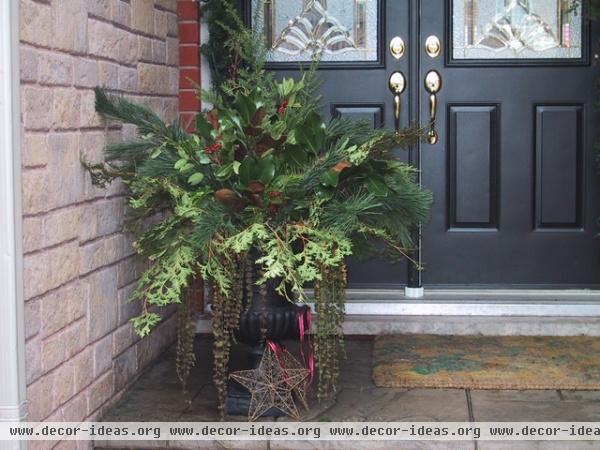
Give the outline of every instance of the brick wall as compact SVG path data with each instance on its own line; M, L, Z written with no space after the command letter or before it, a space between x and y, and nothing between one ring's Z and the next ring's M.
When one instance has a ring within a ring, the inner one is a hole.
M23 155L24 275L28 398L30 420L92 420L100 416L104 410L174 337L173 319L166 321L150 338L140 341L134 336L129 320L138 310L138 305L125 303L142 266L133 255L130 237L121 231L125 205L122 186L116 182L106 191L92 186L80 163L80 157L100 161L105 143L134 135L129 127L108 126L95 114L93 87L100 85L147 104L171 121L178 115L179 47L176 0L20 0ZM31 442L30 448L50 448L55 444ZM60 443L61 448L74 447L76 443ZM185 28L186 39L193 39L193 34Z
M196 88L201 85L200 62L200 26L199 22L200 18L199 3L197 0L178 0L177 5L177 9L179 21L179 63L180 67L179 88L179 109L182 123L185 128L189 129L193 129L194 125L194 119L196 112L200 111L200 102L198 98Z

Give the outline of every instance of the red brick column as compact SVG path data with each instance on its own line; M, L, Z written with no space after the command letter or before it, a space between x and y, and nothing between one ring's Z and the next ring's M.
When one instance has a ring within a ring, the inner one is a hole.
M200 102L197 96L196 86L200 84L200 8L198 0L177 0L177 10L179 37L179 110L182 123L185 128L190 129L194 128L194 123L193 119L201 107Z

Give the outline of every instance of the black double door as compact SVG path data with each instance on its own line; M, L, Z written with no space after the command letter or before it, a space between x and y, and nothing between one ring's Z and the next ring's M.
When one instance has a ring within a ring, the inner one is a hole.
M430 221L422 225L420 244L415 254L424 267L420 273L410 269L406 263L391 264L381 261L353 262L349 270L351 288L390 288L409 284L442 287L498 287L547 288L592 287L600 284L600 240L596 238L600 213L599 176L596 155L598 114L596 108L598 71L595 66L594 28L572 0L353 0L377 3L378 13L368 15L369 20L377 20L377 61L324 62L322 92L326 113L371 119L374 126L395 126L394 94L388 84L393 72L400 72L406 85L401 98L400 126L418 123L429 128L435 108L435 137L409 150L398 149L398 157L419 167L423 186L433 192L434 202ZM274 62L272 68L289 75L291 64ZM322 5L334 12L334 0ZM399 38L405 46L402 54Z

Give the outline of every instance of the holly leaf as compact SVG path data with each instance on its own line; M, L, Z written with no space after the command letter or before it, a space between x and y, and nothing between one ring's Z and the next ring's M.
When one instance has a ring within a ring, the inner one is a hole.
M196 172L189 177L188 182L190 184L194 186L198 184L204 179L204 175L202 173L198 172Z

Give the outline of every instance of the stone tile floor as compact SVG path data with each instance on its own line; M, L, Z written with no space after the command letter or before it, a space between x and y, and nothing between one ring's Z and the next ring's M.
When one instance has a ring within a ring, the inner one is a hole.
M372 340L347 340L347 359L343 362L339 384L339 392L335 401L319 405L314 398L311 402L312 410L301 418L307 421L481 421L499 422L538 421L579 421L600 422L600 392L578 391L495 391L473 390L376 388L371 378ZM218 421L215 391L211 382L211 367L210 342L204 339L197 339L198 366L191 375L187 393L183 394L175 373L173 353L166 354L128 391L122 399L105 417L104 421ZM460 449L557 449L600 448L600 442L454 442L341 442L323 441L317 442L263 441L243 442L221 441L192 443L184 441L158 442L128 441L96 441L96 449L138 449L161 448L198 449L266 449L275 450L310 449L410 449L421 448ZM228 417L227 420L240 421L245 417Z

